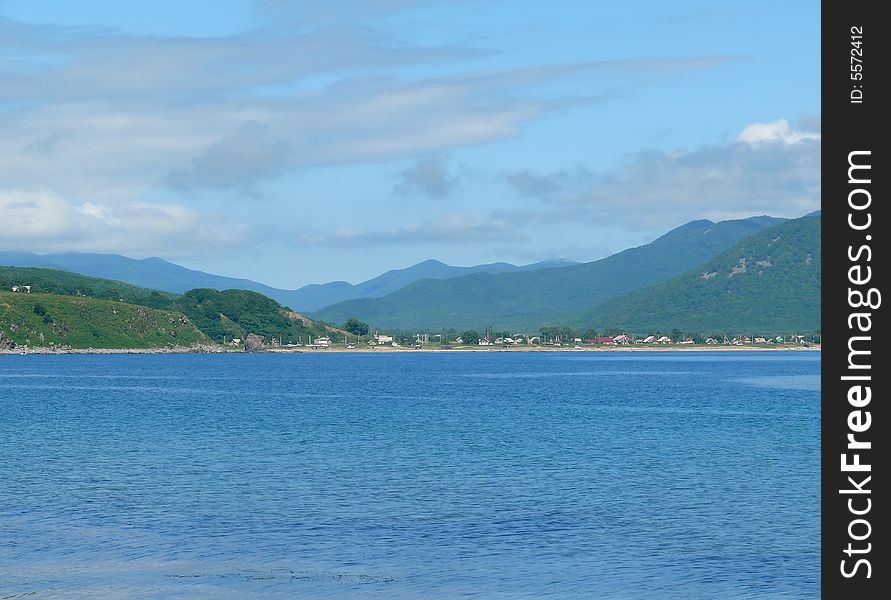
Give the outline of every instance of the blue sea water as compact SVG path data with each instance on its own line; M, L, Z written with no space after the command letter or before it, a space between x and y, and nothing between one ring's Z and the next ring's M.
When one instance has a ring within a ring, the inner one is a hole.
M807 352L504 353L331 354L322 352L285 355L0 356L0 598L387 598L811 598L819 596L819 354Z

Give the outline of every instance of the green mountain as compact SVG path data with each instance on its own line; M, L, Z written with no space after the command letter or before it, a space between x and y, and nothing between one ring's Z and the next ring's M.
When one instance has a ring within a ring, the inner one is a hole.
M605 302L575 318L575 325L618 329L639 334L676 329L703 333L754 334L806 333L820 329L821 301L821 216L810 215L780 224L750 237L686 274Z
M208 343L208 337L201 332L180 312L169 310L159 310L117 301L87 297L31 293L0 292L0 332L19 346L70 346L74 348L159 348L175 346L189 346L194 343Z
M28 252L0 251L0 264L21 267L36 267L58 271L65 271L92 277L125 282L139 287L179 294L195 288L234 289L252 290L273 298L287 305L294 299L291 295L295 290L283 290L245 279L226 277L186 268L159 258L133 259L122 255L95 253L62 253L41 255Z
M45 268L0 266L0 291L10 291L13 286L29 285L32 292L68 296L82 296L102 299L121 300L128 303L155 308L171 308L177 295L136 286L127 283Z
M322 336L338 337L341 332L283 308L274 300L256 292L244 290L233 290L195 289L187 292L177 299L175 305L203 332L216 341L221 341L226 338L244 338L251 333L264 336L269 340L274 338L284 343L309 343L310 339Z
M403 269L396 269L355 285L344 281L308 285L292 290L275 288L251 280L221 276L186 268L159 258L134 259L114 254L84 253L64 253L40 255L28 252L0 251L0 264L21 267L37 267L71 272L99 278L123 281L137 286L179 294L195 288L228 289L240 289L258 292L296 310L311 311L345 300L364 297L381 297L420 279L445 279L480 272L492 273L517 272L566 266L576 263L563 260L547 261L521 266L501 262L465 267L450 266L435 260L428 260Z
M195 289L180 295L143 288L126 283L42 268L0 267L0 288L4 301L0 311L0 330L18 344L47 345L51 342L76 347L110 348L131 347L135 348L180 345L235 337L244 338L250 333L286 341L309 341L310 337L329 336L337 338L339 331L284 308L274 300L256 292L236 290ZM24 291L12 292L13 287L29 286L30 294Z
M314 311L333 304L351 299L362 298L377 298L387 295L415 282L425 279L449 279L476 273L498 273L521 272L564 267L578 263L560 259L519 266L503 262L492 263L463 267L448 265L436 260L427 260L406 268L387 271L381 275L355 285L342 281L323 284L312 284L287 293L290 305L306 311Z
M493 326L498 329L516 329L533 328L550 323L565 323L587 308L606 300L681 274L750 236L783 220L763 216L715 223L707 220L693 221L671 231L651 243L624 251L598 261L557 268L501 274L479 273L451 279L418 281L380 298L355 299L330 306L311 314L328 322L342 323L350 318L356 318L382 328L457 328Z

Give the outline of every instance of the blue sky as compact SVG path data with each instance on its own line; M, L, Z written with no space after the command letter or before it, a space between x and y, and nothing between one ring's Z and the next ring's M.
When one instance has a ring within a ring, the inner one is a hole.
M502 260L520 264L557 257L588 261L651 240L668 229L697 218L723 219L760 214L794 217L819 208L820 95L819 2L515 2L391 0L369 1L202 0L137 2L0 0L0 227L0 250L116 252L136 257L160 256L187 266L286 287L342 279L355 282L432 257L460 266Z

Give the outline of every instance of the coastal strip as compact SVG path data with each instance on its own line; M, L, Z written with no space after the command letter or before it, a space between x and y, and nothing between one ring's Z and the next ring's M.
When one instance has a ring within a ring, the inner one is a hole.
M332 346L327 348L308 349L304 348L267 348L260 352L268 354L327 354L404 354L427 353L490 353L494 352L525 353L580 353L699 352L821 352L821 345L768 347L748 346L685 345L680 347L676 346L652 346L648 347L618 346L585 347L581 348L544 346L496 348L490 347L423 348L387 347L349 348ZM110 354L252 354L241 349L232 349L216 346L199 346L194 347L138 348L59 348L43 347L7 349L0 349L0 356L29 355Z

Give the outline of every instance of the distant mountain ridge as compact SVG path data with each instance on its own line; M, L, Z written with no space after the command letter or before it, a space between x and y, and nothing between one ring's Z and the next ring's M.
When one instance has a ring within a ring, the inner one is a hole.
M675 277L708 260L742 240L785 220L766 216L745 219L721 221L696 220L677 227L649 244L626 250L597 261L553 269L508 273L477 273L449 279L417 281L383 297L351 300L332 305L312 314L328 322L342 323L349 318L357 318L378 327L401 328L436 328L492 327L505 329L536 328L542 325L567 323L582 311L609 299Z
M141 259L135 259L115 254L85 253L65 253L41 255L27 252L0 252L0 265L22 267L36 267L67 271L87 276L119 281L146 288L180 294L191 289L202 287L220 289L246 289L263 293L277 289L250 280L220 276L186 268L156 257Z
M779 224L746 239L701 265L678 277L610 300L581 314L572 325L619 329L638 334L678 329L706 334L716 333L767 334L809 333L820 329L821 303L821 216L813 214Z
M543 269L570 266L578 263L561 259L519 266L503 262L499 262L466 267L451 266L437 260L430 259L406 268L391 270L369 280L355 285L340 281L323 284L311 284L294 291L294 303L299 305L303 310L313 311L342 301L359 298L375 298L384 296L417 281L425 279L442 280L477 273L495 273L522 272Z
M147 288L179 294L195 288L228 289L241 289L259 292L295 310L309 312L331 304L354 298L383 296L420 279L442 279L480 272L519 272L547 268L554 268L576 264L565 260L546 261L518 267L507 263L495 263L466 267L451 266L435 260L428 260L404 269L392 270L369 280L355 285L342 281L308 285L295 290L280 289L250 280L216 275L183 267L159 258L134 259L115 254L67 253L39 255L30 252L0 252L0 265L47 268L67 271L89 276L120 281Z

